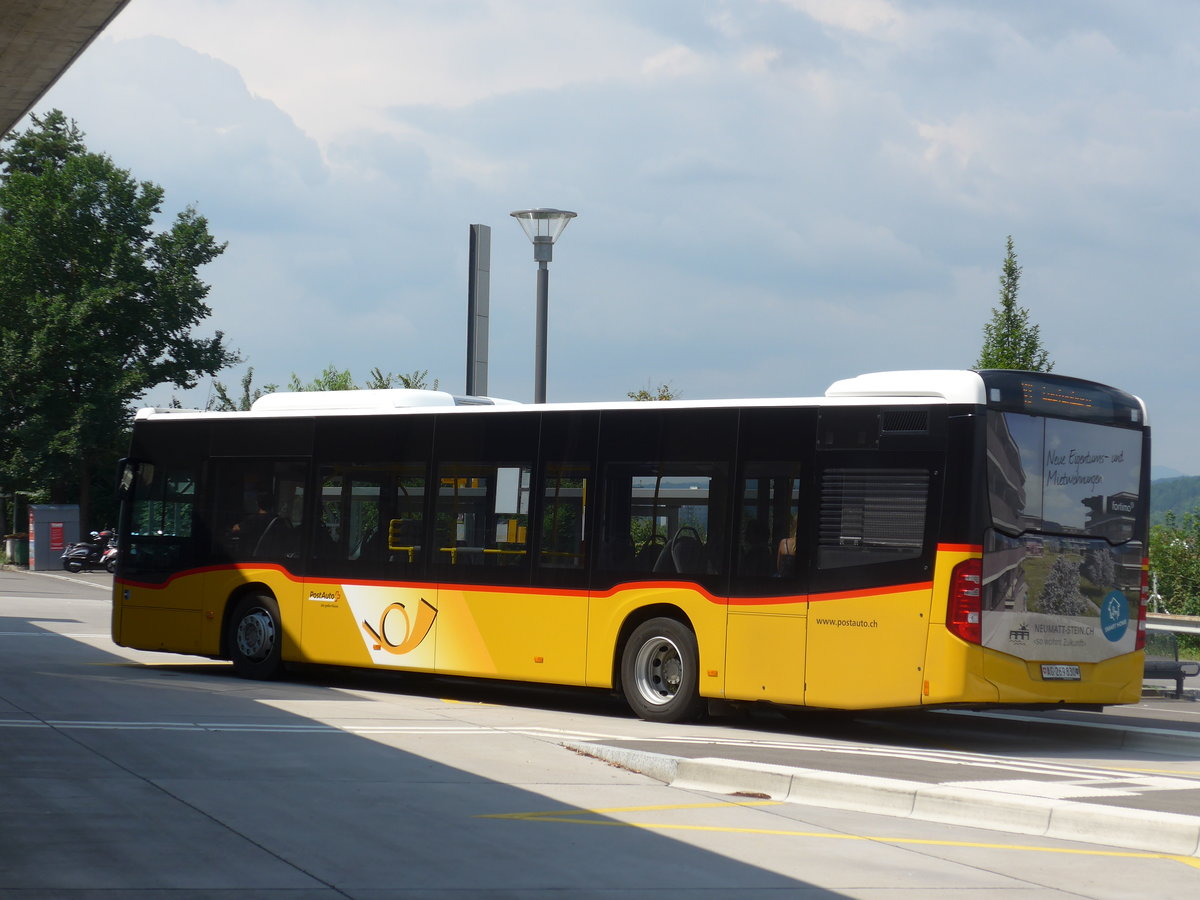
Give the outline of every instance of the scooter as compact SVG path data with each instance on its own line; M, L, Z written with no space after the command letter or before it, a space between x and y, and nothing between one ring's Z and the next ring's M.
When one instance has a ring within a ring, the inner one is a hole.
M112 531L91 532L91 540L68 545L63 554L62 559L64 569L75 574L86 570L103 568L110 572L116 571L116 555L115 536ZM111 550L111 563L108 557Z

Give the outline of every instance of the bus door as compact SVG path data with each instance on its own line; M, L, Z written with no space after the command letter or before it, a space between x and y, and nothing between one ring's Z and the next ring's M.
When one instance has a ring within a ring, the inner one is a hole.
M303 646L306 657L315 661L364 666L372 665L434 671L437 624L436 587L423 579L426 467L424 463L355 464L326 461L317 467L315 517L303 612Z
M118 575L114 582L113 637L117 644L184 653L215 653L219 648L219 634L205 635L203 578L187 576L203 561L204 531L198 514L197 487L200 465L194 460L186 459L159 464L145 459L123 459L119 475L121 506L119 533L121 560Z
M210 568L204 580L206 609L213 611L211 619L206 615L206 626L215 633L229 622L219 612L223 605L231 613L227 600L248 585L259 585L275 599L279 609L284 659L297 659L302 615L301 590L308 464L305 460L252 457L217 457L209 462L210 481L206 509L211 537Z
M444 463L439 466L434 528L434 564L437 575L439 625L437 667L439 672L560 683L583 683L587 600L585 592L552 590L530 586L532 555L541 556L539 564L572 568L583 563L579 546L548 529L572 530L576 525L565 521L565 508L557 509L557 522L542 526L542 546L535 551L531 506L534 483L532 465L515 460L496 463ZM565 507L564 491L582 496L582 488L565 488L561 483L548 485Z
M438 584L437 670L445 673L560 683L583 684L587 619L587 591L556 589L555 572L583 574L582 511L586 473L569 466L569 420L520 411L499 416L445 416L438 419L431 571Z
M739 482L739 502L727 624L725 697L732 700L761 700L798 705L804 703L805 649L807 624L807 596L803 590L800 561L808 557L803 538L798 532L800 492L800 464L796 462L745 462Z
M921 702L926 642L932 603L932 570L936 540L936 504L930 499L940 495L940 465L935 454L842 454L819 469L814 486L811 574L813 590L810 596L807 639L806 705L848 709L887 706L915 706Z

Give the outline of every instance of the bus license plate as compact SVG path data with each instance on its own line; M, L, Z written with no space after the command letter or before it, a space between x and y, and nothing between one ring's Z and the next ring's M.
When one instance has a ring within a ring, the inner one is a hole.
M1042 665L1041 669L1043 680L1063 680L1076 681L1081 680L1080 666L1075 665Z

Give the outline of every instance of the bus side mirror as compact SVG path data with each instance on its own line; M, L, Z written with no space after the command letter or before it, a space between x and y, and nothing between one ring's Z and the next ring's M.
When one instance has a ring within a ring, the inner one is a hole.
M118 500L122 500L128 496L135 480L137 467L134 461L127 459L122 459L118 461L116 482Z
M119 501L127 499L130 494L139 475L148 482L153 479L154 469L153 464L130 458L124 458L118 461L116 482L117 488L117 497Z

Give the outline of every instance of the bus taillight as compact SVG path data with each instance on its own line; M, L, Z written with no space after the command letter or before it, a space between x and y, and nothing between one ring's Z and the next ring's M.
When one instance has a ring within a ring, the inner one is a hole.
M981 643L981 615L982 559L970 559L957 564L952 573L947 607L946 626L951 632L966 642L977 644Z
M1142 563L1138 604L1138 613L1137 630L1135 638L1135 650L1144 650L1146 639L1147 615L1147 606L1149 595L1149 559L1144 559Z

